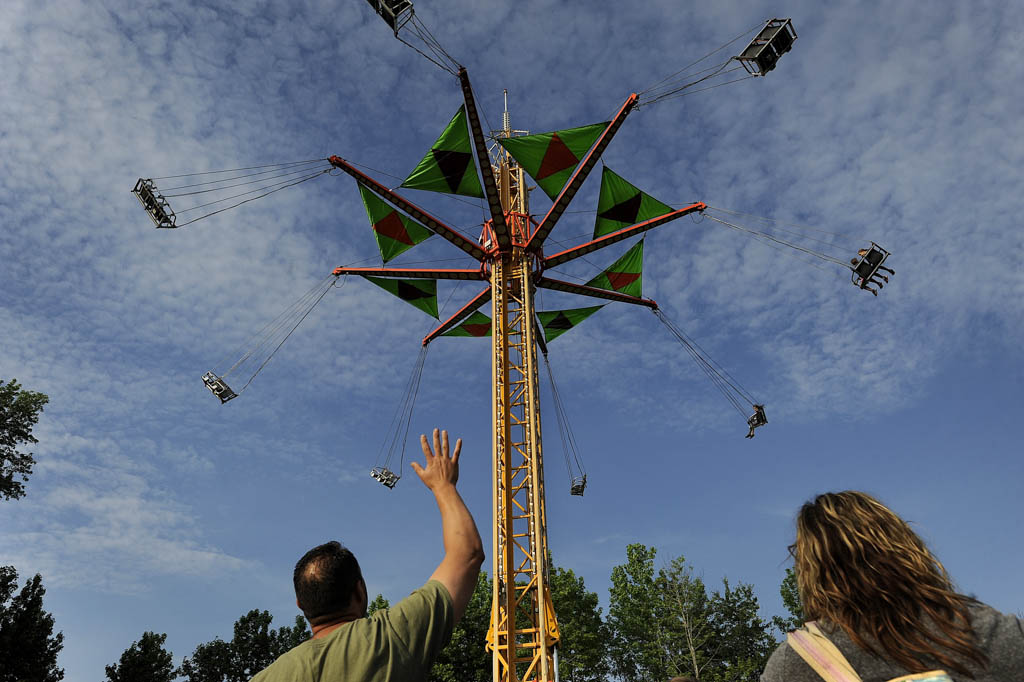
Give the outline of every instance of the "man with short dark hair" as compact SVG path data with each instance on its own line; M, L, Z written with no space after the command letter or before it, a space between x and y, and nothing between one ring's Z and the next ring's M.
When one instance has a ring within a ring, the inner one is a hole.
M313 548L298 561L293 575L297 604L311 624L312 638L288 652L253 678L251 682L304 682L425 680L437 655L450 639L453 626L463 615L475 587L484 555L481 540L472 516L456 489L461 438L450 457L447 431L433 430L433 447L421 436L425 467L413 461L412 468L434 495L441 514L445 556L426 584L390 609L383 609L367 617L367 592L358 563L352 553L335 540Z

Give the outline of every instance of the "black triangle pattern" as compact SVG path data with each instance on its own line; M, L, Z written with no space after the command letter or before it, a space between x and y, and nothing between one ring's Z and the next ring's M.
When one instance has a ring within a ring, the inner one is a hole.
M637 194L630 198L611 207L605 211L598 214L598 217L610 220L631 224L635 223L637 217L641 206L642 198L642 193L638 192Z
M434 158L452 193L456 193L468 167L471 161L471 154L467 152L434 149L432 151Z
M561 312L545 325L545 328L553 330L568 330L576 325L562 312Z
M404 281L398 281L397 294L402 300L409 301L426 298L430 298L434 295L424 291L416 286Z

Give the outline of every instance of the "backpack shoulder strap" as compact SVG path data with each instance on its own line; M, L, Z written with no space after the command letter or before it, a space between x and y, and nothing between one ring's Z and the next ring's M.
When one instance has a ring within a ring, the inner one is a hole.
M861 682L861 679L835 645L825 636L814 622L809 622L803 627L787 635L787 641L791 648L813 669L827 682Z
M893 678L890 682L952 682L952 680L946 672L941 670L932 671Z

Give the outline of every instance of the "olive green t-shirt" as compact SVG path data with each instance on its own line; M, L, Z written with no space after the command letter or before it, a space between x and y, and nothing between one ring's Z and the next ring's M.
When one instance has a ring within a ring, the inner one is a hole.
M346 623L321 639L311 639L290 650L253 678L251 682L383 682L393 680L426 680L434 660L450 639L453 627L453 609L451 597L444 585L432 580L391 608L378 611L371 616Z

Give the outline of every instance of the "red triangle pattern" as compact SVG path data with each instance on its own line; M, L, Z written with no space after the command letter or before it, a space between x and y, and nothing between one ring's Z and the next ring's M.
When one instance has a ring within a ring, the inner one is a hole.
M579 161L575 154L565 145L556 132L552 134L552 138L546 151L535 179L539 181L566 169L575 166Z
M614 290L620 291L637 280L641 278L641 273L608 272L606 276Z
M485 323L475 324L466 324L462 325L465 330L474 337L481 337L485 336L490 332L491 326L490 322Z
M373 225L373 228L376 232L408 246L413 246L414 244L399 216L398 212L393 210L385 217Z

